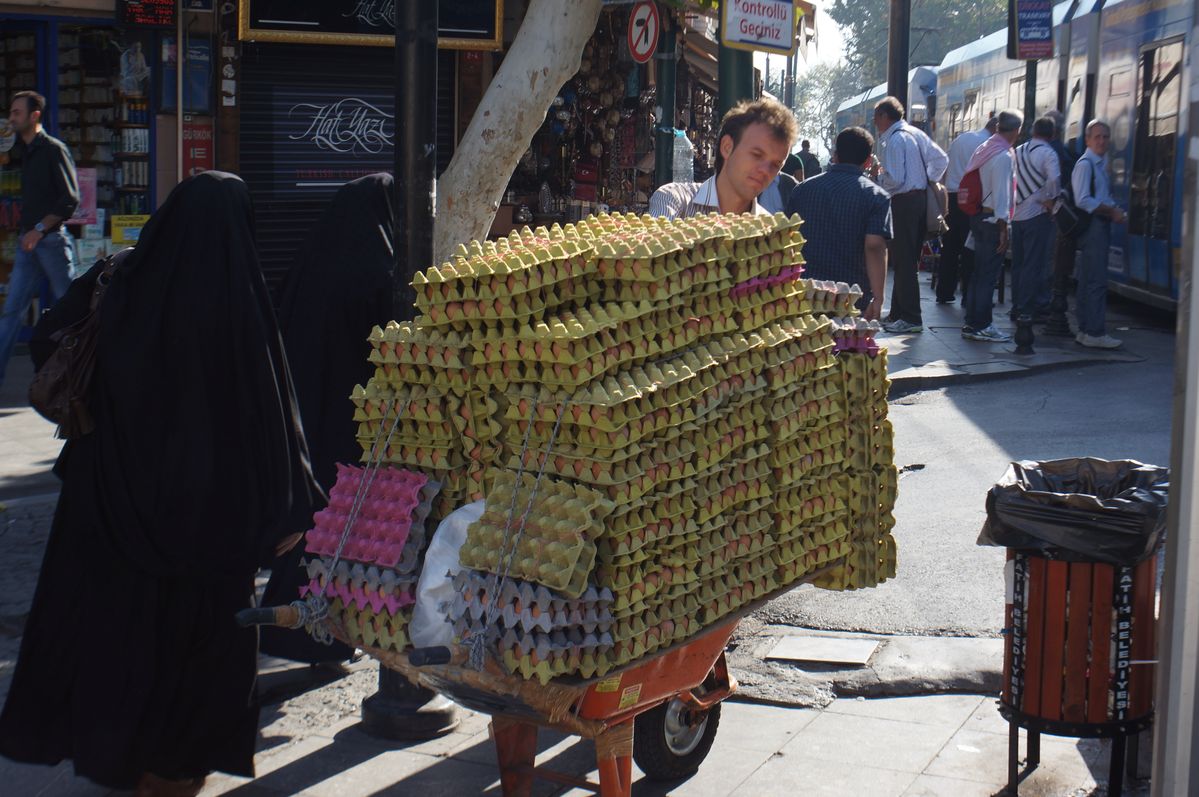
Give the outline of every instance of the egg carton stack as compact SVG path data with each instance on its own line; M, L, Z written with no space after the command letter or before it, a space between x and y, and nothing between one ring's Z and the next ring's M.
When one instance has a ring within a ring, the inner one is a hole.
M372 331L370 360L377 366L375 375L366 386L355 389L353 396L365 460L380 439L387 441L382 461L430 470L444 485L434 514L437 518L486 493L486 470L497 462L501 387L525 368L523 360L505 361L495 355L517 336L547 315L585 303L598 289L585 276L591 262L588 244L565 234L537 236L526 231L498 241L460 246L452 260L417 275L413 282L421 315L416 320ZM403 417L398 424L386 411L397 406Z
M837 367L848 412L846 426L848 435L844 471L848 486L847 496L850 552L844 564L819 578L815 585L829 589L855 589L875 586L895 576L897 564L896 544L891 534L894 523L893 511L897 493L897 472L893 462L893 431L887 416L887 395L889 387L886 352L873 347L866 330L858 323L853 330L846 330L851 340L857 335L859 344L854 348L844 347L837 357Z
M439 485L420 472L388 467L373 470L339 464L337 479L331 492L329 505L314 516L314 526L305 536L305 565L310 580L300 595L316 594L329 600L329 615L353 644L399 651L409 646L406 632L427 537L427 523Z

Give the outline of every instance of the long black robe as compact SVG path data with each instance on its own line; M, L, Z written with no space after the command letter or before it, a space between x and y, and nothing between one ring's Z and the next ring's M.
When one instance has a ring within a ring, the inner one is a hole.
M367 360L371 348L367 339L373 326L386 324L391 318L394 253L393 181L389 174L373 174L340 187L297 256L282 290L280 323L311 457L314 476L327 492L336 480L336 463L356 463L361 454L349 395L356 384L365 384L375 369ZM298 661L311 662L345 661L353 650L340 642L326 646L311 639L301 630L263 628L260 647L264 653ZM307 577L300 564L302 543L276 562L263 600L264 606L293 602ZM308 518L292 531L301 532L312 527Z
M97 430L66 445L57 466L63 484L8 700L0 716L0 753L19 761L49 764L72 758L76 773L113 788L131 788L145 771L173 779L198 777L214 770L251 776L257 713L255 698L256 634L235 624L234 613L251 604L253 576L320 491L313 482L276 322L251 238L253 216L247 186L233 175L208 172L182 182L148 222L134 251L115 274L101 309L96 368L89 399ZM63 303L63 316L87 306L85 281Z

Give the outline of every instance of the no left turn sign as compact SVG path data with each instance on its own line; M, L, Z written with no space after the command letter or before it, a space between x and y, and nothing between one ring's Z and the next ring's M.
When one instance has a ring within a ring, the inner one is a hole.
M643 0L635 5L631 11L627 34L628 45L633 60L639 63L646 63L654 54L660 31L660 18L656 3L648 0Z

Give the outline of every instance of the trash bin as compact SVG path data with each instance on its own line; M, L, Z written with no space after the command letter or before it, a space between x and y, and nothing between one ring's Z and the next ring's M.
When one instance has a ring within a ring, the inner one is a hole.
M1121 795L1126 739L1148 728L1152 721L1156 614L1157 552L1165 530L1169 470L1136 462L1081 459L1014 463L987 496L987 516L978 543L1008 547L1008 591L1005 621L1005 657L1000 712L1009 722L1009 794L1018 794L1018 729L1028 729L1028 770L1039 765L1039 734L1113 739L1108 794Z

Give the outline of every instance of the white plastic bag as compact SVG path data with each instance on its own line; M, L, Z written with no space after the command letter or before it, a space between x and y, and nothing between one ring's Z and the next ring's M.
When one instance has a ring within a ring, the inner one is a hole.
M454 595L451 577L463 569L459 562L459 552L466 540L467 528L482 516L485 501L479 500L455 510L440 523L428 547L421 575L418 582L413 617L409 627L409 635L414 647L448 646L453 640L453 631L448 615Z

